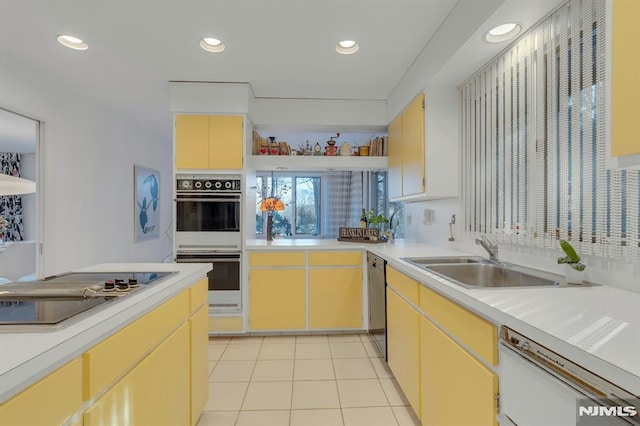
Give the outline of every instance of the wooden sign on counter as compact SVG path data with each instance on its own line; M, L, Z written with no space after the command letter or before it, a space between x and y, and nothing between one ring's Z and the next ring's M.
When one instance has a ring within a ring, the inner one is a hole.
M379 230L376 228L360 228L340 227L338 241L355 242L378 243L383 243L387 240L380 240Z

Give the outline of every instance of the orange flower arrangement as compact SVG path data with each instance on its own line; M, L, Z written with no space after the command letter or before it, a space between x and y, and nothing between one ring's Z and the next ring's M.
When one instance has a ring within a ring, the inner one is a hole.
M285 205L283 201L278 197L271 196L263 200L260 206L260 211L267 211L267 220L266 233L267 241L273 241L273 233L272 229L273 225L273 211L281 211L285 210Z
M268 197L263 200L260 206L260 211L267 211L269 215L274 211L281 211L285 210L285 206L283 202L280 198L276 197Z

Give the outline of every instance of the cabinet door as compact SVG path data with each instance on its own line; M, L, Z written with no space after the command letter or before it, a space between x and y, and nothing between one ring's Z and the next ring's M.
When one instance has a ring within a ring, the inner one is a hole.
M184 323L140 363L100 398L96 402L91 408L84 413L84 426L103 425L187 425L190 420L190 367L189 356L190 336L188 324Z
M425 126L424 103L424 94L422 93L412 101L402 114L402 190L403 196L413 195L423 193L425 189L425 140L424 136Z
M190 335L191 363L190 367L191 387L191 403L190 407L191 419L191 425L195 425L208 399L208 328L208 306L203 306L189 319Z
M387 353L389 366L416 414L420 415L420 329L420 314L392 290L387 287Z
M363 304L362 295L363 282L362 275L362 267L356 268L332 268L310 269L309 274L309 328L317 329L362 328L362 308Z
M480 362L467 352L426 318L422 317L420 321L421 418L423 425L450 425L454 426L471 425L496 425L496 402L498 383L497 376Z
M291 330L304 329L306 325L306 281L304 269L250 269L249 274L249 330Z
M82 407L82 363L80 359L75 359L25 390L0 406L0 424L8 426L33 425L63 424Z
M389 198L396 198L402 196L402 113L388 125L388 169L387 173Z
M209 115L177 115L175 119L175 167L178 169L201 169L208 168L209 144Z
M638 78L638 70L640 66L640 52L637 47L640 40L640 27L637 23L640 19L640 2L636 0L612 0L612 16L611 35L612 41L611 62L611 154L616 157L640 154L640 144L637 137L637 124L640 116L638 112L637 101L640 97L640 82Z
M213 169L242 169L243 165L243 116L228 116L210 115L209 130L208 168Z

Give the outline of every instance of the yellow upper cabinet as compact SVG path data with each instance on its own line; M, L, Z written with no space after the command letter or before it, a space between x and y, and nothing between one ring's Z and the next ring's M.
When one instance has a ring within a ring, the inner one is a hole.
M402 115L402 190L403 196L407 196L416 195L424 192L425 188L425 114L424 110L425 96L423 92L407 106Z
M242 150L243 146L243 120L242 116L220 116L212 115L210 119L209 146L209 168L214 169L242 169L243 165L243 154Z
M390 198L399 198L418 194L424 191L425 178L424 173L424 148L425 144L424 133L425 118L424 109L425 94L421 93L406 107L398 117L391 122L388 128L388 139L389 149L388 154L389 194Z
M393 199L402 197L402 145L402 113L392 121L388 127L388 190L389 198Z
M231 115L176 115L175 120L175 165L177 169L243 169L243 117Z
M455 88L429 88L416 96L396 118L388 125L388 168L389 198L393 201L411 201L437 199L457 196L458 188L458 117L457 108L458 96Z
M610 79L611 91L610 105L609 111L611 115L610 144L613 167L640 167L640 141L637 136L637 124L640 118L640 113L636 104L640 96L640 79L638 79L638 69L640 69L640 52L637 48L640 38L640 2L636 0L608 0L611 8L611 22L608 26L611 38L611 51L609 56L611 73Z

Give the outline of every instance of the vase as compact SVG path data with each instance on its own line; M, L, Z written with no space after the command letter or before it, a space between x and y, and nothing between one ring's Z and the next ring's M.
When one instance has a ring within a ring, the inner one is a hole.
M565 276L567 284L583 284L585 274L584 270L580 271L575 269L568 264L565 264Z
M270 214L267 215L266 235L266 240L269 241L273 241L273 234L272 230L273 224L273 216Z

